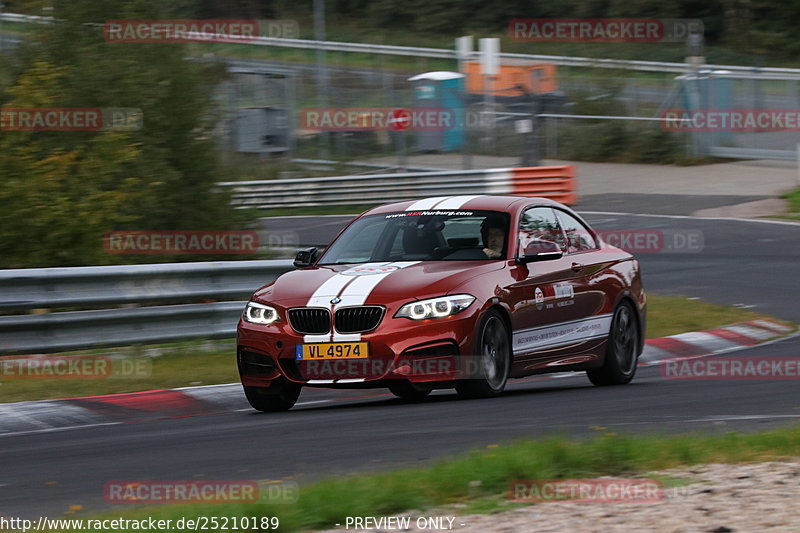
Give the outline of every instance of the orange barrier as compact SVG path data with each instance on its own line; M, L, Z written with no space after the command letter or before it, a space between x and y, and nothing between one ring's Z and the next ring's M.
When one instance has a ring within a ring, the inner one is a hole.
M524 61L503 60L503 64L499 65L499 71L493 82L495 96L518 97L525 93L517 87L522 86L526 92L533 94L553 93L558 89L556 64ZM485 77L482 73L482 68L479 61L468 61L463 64L464 69L463 73L466 77L466 86L467 92L475 94L482 94L486 92Z
M561 165L559 166L548 166L513 168L511 180L512 194L523 196L539 196L555 200L567 205L574 205L577 201L577 183L575 178L576 174L574 165Z

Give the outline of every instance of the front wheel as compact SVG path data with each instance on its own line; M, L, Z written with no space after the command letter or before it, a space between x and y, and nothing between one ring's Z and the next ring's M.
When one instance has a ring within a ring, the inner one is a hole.
M637 366L639 339L639 331L634 310L630 303L622 302L617 308L613 317L608 339L604 363L600 368L587 370L587 375L592 384L599 386L616 385L629 383L634 377Z
M508 329L500 314L494 310L490 310L484 315L478 330L475 357L469 359L469 367L473 366L473 362L477 363L477 368L474 368L476 376L472 379L459 381L456 386L456 390L459 396L466 398L484 398L496 396L502 393L506 385L510 369L511 359L511 353ZM469 374L473 374L473 368L469 368Z
M258 411L267 412L275 412L286 411L292 408L300 395L301 389L300 385L289 381L284 378L278 378L268 387L263 387L243 386L246 398L252 407Z

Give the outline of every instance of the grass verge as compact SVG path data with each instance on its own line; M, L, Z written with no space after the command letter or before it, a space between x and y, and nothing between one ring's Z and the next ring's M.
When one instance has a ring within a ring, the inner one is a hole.
M501 445L494 445L458 458L439 461L431 466L395 470L391 472L329 479L301 486L297 502L288 504L214 505L175 505L141 508L105 515L109 517L172 519L213 515L232 517L277 517L280 521L279 531L288 532L334 527L348 516L380 516L412 510L421 512L427 509L458 505L460 512L493 512L515 506L508 499L509 483L515 480L589 478L604 475L645 478L648 471L709 462L737 463L795 457L800 446L800 426L752 434L729 433L722 435L697 434L682 436L623 436L607 433L580 442L560 437Z
M763 319L776 320L777 322L786 323L772 317L737 307L724 306L703 301L697 298L690 298L679 296L672 296L648 293L647 323L646 338L657 338L692 331L699 331L735 323Z
M44 377L13 379L0 365L0 396L4 402L89 396L188 386L237 382L238 378L234 357L235 343L231 341L187 342L145 347L68 352L72 355L107 356L121 371L104 379L49 379ZM684 297L649 294L647 336L653 338L712 328L728 324L770 317L739 308L722 306ZM131 368L139 361L142 366Z
M10 379L9 370L0 373L0 395L2 402L79 397L191 386L237 382L238 376L234 355L235 343L231 341L199 342L190 342L167 344L150 347L79 351L61 355L77 355L110 359L111 366L120 370L118 374L105 377L77 379L32 377L26 379ZM1 365L10 358L0 358Z
M800 220L800 187L793 191L783 196L783 198L787 199L789 203L788 212L780 218L786 218L794 220Z

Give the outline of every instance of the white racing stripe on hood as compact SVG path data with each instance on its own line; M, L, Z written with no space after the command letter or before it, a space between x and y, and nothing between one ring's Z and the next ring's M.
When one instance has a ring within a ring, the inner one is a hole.
M378 283L395 271L390 271L382 273L362 276L357 276L354 282L344 288L340 295L341 301L336 307L358 306L363 305L370 294L378 284ZM389 267L396 267L400 269L419 263L419 261L408 261L391 263L382 266Z
M448 199L435 205L435 209L440 210L448 209L449 210L456 209L460 209L464 205L470 201L481 196L482 195L466 195L462 196L456 196Z
M361 276L357 276L355 281L346 286L340 295L341 302L336 304L336 308L363 305L371 293L382 280L393 273L394 271L388 272ZM347 334L341 334L334 331L332 339L335 342L353 342L361 340L361 333ZM400 269L417 264L420 261L409 261L405 262L397 262L382 265L388 267L396 267Z
M322 307L330 309L330 299L339 295L345 286L356 278L352 276L347 276L340 273L335 273L316 289L306 304L307 307ZM389 262L381 262L379 263L368 263L358 266L367 267L378 267L387 265Z
M353 282L358 277L343 275L339 273L335 273L316 289L309 299L306 304L307 307L319 307L328 309L330 311L332 307L330 300L339 295L344 287L349 283ZM331 342L331 333L325 334L308 334L304 335L304 343L318 343ZM386 262L368 263L359 266L368 267L379 267L389 264Z
M359 264L342 272L337 273L320 286L308 300L307 307L320 307L329 309L332 318L334 305L330 302L335 296L342 299L335 307L356 306L363 305L366 300L377 285L386 277L391 274L394 270L383 273L363 275L350 275L342 273L355 269L362 269L384 267L395 267L401 269L418 263L419 261L389 263L385 262ZM331 333L325 334L304 334L304 343L335 342L356 342L361 340L361 333L347 334L339 334L333 327Z

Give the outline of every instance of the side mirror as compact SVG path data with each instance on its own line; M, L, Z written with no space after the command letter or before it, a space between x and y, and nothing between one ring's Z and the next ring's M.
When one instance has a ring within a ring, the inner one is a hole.
M557 244L551 241L541 240L533 240L527 245L518 261L523 264L533 262L553 260L559 259L563 256L563 252Z
M293 263L295 267L300 268L311 266L316 260L318 255L318 250L314 247L298 251L295 258Z

